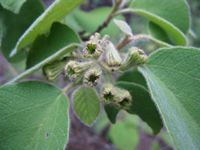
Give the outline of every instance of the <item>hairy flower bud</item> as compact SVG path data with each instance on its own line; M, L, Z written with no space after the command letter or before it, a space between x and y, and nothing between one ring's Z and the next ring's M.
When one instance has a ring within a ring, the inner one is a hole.
M144 51L136 47L132 47L131 50L130 48L127 56L120 69L123 70L127 69L136 65L140 65L145 63L147 59L147 56Z
M105 103L108 104L114 101L113 99L114 97L113 85L111 84L106 84L103 86L102 93L102 98L103 98Z
M130 108L132 102L132 98L129 92L129 91L119 88L116 88L115 86L115 93L116 93L114 98L115 100L115 104L118 108L125 109L125 110L129 109L129 106Z
M102 72L101 72L100 68L96 67L97 68L92 68L86 71L86 73L85 73L83 81L84 83L85 84L89 86L96 86L100 78Z
M87 47L83 49L83 55L86 57L93 57L97 58L98 57L102 54L103 50L101 46L101 42L100 35L99 33L95 33L95 35L91 36L90 39L86 44L88 44L85 46Z
M53 80L57 78L61 73L64 69L65 61L56 61L54 62L53 62L44 66L43 68L43 72L45 76L46 76L48 80Z
M113 44L108 38L109 37L104 37L103 41L102 39L102 44L104 51L103 55L102 56L102 63L105 68L112 71L118 70L121 65L122 61L122 60L119 53Z
M71 61L69 61L65 67L65 75L69 77L69 79L74 80L82 76L84 72L85 71L92 66L93 62L89 61L85 62Z
M125 109L125 110L129 109L129 106L130 108L132 102L132 98L130 94L127 90L112 86L111 84L108 84L104 86L102 92L102 96L104 100L105 103L108 104L112 104L116 107L120 109Z

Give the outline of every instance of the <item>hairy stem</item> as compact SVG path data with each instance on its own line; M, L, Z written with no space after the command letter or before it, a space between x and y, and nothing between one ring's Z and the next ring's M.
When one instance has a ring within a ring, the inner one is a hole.
M133 41L148 40L149 40L161 46L162 47L171 47L173 46L169 44L156 39L148 35L142 34L137 34L139 35L127 36L117 45L117 49L121 49L131 42Z

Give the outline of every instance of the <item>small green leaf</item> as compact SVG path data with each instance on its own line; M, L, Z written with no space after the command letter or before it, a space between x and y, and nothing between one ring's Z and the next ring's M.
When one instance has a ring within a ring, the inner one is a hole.
M34 81L30 81L12 85L8 85L0 88L0 145L0 149L3 150L13 149L14 150L47 150L64 149L66 143L68 139L69 129L69 108L68 101L61 91L53 86L45 83Z
M100 111L100 101L95 90L91 88L87 87L80 87L74 94L74 110L76 114L82 122L83 122L87 125L92 125L93 123L96 119Z
M27 0L0 0L0 3L4 8L9 10L15 13L19 13L20 9L22 6L26 1Z
M174 48L164 48L155 52L151 55L147 64L139 68L140 72L143 74L147 81L150 92L153 99L158 108L163 119L165 125L172 138L177 149L186 150L190 149L195 150L200 150L200 118L199 120L200 112L200 103L199 99L200 95L200 49L190 48L176 47Z
M98 26L102 24L111 11L112 9L108 7L100 7L102 8L97 8L89 12L85 12L80 10L76 10L74 13L74 17L78 24L86 31L90 33L93 33L98 27ZM109 34L110 36L114 36L118 35L119 31L119 30L113 22L111 22L106 28L102 30L101 34ZM121 17L116 17L119 19L123 19L123 17L119 16Z
M187 33L190 27L190 21L189 8L187 2L184 0L138 0L134 0L131 6L134 10L131 10L139 15L146 17L149 20L162 28L167 34L172 42L173 43L177 45L186 45L187 43L186 37L185 37L184 33Z
M38 36L43 34L49 31L53 22L59 21L61 19L66 15L68 14L83 1L81 0L57 0L39 17L38 17L32 25L26 31L20 38L17 43L15 49L12 51L11 56L13 56L20 50L26 46L32 43Z
M5 9L0 6L0 20L2 28L1 27L2 31L1 30L0 32L2 32L2 42L1 49L5 57L10 61L9 55L12 50L15 46L19 38L26 30L35 19L44 11L44 7L41 2L40 0L27 0L20 10L19 14L15 14Z
M80 43L79 37L78 36L72 29L65 25L57 22L52 25L50 34L48 36L44 35L41 36L37 38L35 42L33 44L28 55L27 62L27 68L29 68L37 64L43 60L47 58L57 52L57 51L70 44L76 43Z
M156 107L151 99L151 98L147 90L142 86L135 83L123 82L118 82L117 85L118 87L123 88L129 91L132 97L133 102L129 110L128 111L129 113L139 115L141 119L147 123L152 129L155 135L156 134L161 130L162 126L162 121Z

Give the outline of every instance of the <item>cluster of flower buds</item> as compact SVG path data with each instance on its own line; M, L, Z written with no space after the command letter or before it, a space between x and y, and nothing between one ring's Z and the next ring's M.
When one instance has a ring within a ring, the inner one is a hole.
M63 69L65 65L65 61L55 61L53 62L48 64L43 67L43 72L45 76L46 76L48 80L53 80L57 78L63 71L65 69Z
M111 104L117 108L120 109L128 110L130 107L132 103L132 97L129 92L128 90L127 92L127 90L116 87L114 87L114 86L110 84L106 84L106 86L105 84L102 90L102 97L104 100L105 104Z

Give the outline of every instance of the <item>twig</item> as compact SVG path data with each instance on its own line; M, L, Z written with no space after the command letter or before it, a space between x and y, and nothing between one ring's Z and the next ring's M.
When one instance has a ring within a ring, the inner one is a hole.
M148 35L143 34L140 34L132 36L127 36L117 45L117 49L121 49L131 42L133 41L146 40L150 40L155 43L163 47L171 47L172 45L166 43L158 40Z
M83 37L83 40L88 40L90 36L97 32L99 33L100 32L109 25L109 24L113 18L115 15L116 17L115 13L119 10L122 0L116 0L116 3L114 5L112 10L103 23L100 25L99 26L94 32L89 35L85 37Z

